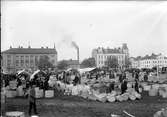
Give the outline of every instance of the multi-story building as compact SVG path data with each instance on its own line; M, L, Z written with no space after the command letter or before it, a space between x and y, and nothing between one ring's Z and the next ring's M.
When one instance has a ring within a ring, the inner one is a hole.
M96 67L101 67L105 66L105 62L107 61L108 57L116 57L118 59L118 63L121 68L125 65L125 61L127 57L128 59L129 55L129 51L127 46L128 45L124 43L122 46L122 47L112 49L108 48L106 49L98 47L97 49L93 49L92 52L92 57L95 58L96 63Z
M10 47L11 48L7 50L2 52L2 63L3 63L2 67L4 71L10 73L14 73L18 71L18 70L27 69L36 70L37 68L37 64L40 58L40 57L45 55L49 57L50 62L54 65L58 64L57 63L57 52L55 48L47 48L49 47L43 48L44 47L38 48L32 48L29 46L28 48L24 48L19 46L18 48L14 48Z
M138 57L134 58L136 57L131 57L130 60L132 69L133 68L139 68L140 66L140 61L141 57Z
M167 67L167 57L166 57L161 54L157 55L153 54L151 56L145 55L147 56L135 58L131 59L132 67L133 68L141 68L139 69L144 68L150 68L157 67L162 68L163 67Z

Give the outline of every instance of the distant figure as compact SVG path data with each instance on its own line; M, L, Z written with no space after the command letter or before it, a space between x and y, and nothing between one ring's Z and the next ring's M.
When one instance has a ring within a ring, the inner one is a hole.
M138 72L136 72L135 77L136 81L137 80L139 79L139 75Z
M29 115L31 115L31 113L32 107L34 110L34 114L38 114L36 108L36 103L35 90L35 86L36 85L32 84L30 86L28 99L29 101Z
M127 80L126 82L125 78L121 84L121 89L123 95L126 91L127 89Z
M113 81L111 84L110 82L109 89L109 93L110 93L114 90L115 86L115 83Z
M72 81L74 81L74 85L75 85L79 84L80 80L79 82L79 77L76 73L75 79Z
M139 93L139 85L137 80L135 80L135 91Z
M122 72L119 76L119 80L121 84L123 80L122 76Z
M148 76L145 72L144 77L144 81L147 82L148 80Z
M134 70L132 73L132 77L134 78L135 74Z
M126 73L124 72L122 76L123 80L126 79Z

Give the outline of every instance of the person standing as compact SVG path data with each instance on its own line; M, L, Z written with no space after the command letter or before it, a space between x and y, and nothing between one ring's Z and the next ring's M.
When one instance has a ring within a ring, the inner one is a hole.
M139 73L137 71L135 75L135 80L139 80Z
M138 94L139 92L139 86L137 78L135 81L135 90Z
M125 78L121 84L121 91L123 95L126 91L127 89L127 82Z
M144 75L144 81L147 82L148 80L148 76L146 72Z
M109 84L109 93L110 93L114 90L115 86L115 82L113 82Z
M37 111L36 107L36 103L35 90L35 86L36 85L32 84L30 86L28 100L29 98L29 115L31 115L31 113L32 107L34 110L34 114L38 114Z

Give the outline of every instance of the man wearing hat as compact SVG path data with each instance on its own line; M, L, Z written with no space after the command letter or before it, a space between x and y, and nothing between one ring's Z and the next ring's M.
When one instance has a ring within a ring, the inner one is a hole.
M33 83L31 83L30 86L28 99L29 101L29 115L31 115L31 113L32 107L34 109L34 113L37 114L38 114L36 108L36 103L35 90L35 84Z

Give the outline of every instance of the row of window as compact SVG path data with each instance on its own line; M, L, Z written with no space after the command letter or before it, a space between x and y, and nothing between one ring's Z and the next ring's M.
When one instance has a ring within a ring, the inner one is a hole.
M25 55L27 56L20 55L22 56L17 55L16 58L20 58L18 57L25 58L23 57L29 58L30 57L31 58L36 57L40 57L35 55ZM55 55L50 55L50 57L55 57ZM41 56L42 56L44 55L40 55L41 58ZM47 55L46 55L44 56L49 56ZM11 55L7 55L9 56ZM9 57L9 58L10 58L11 57Z
M24 57L27 58L31 57L29 58L37 57L38 59L38 56L34 55L24 55L26 56L22 55L16 55L16 59L17 58L21 57L19 58L24 59ZM11 59L9 58L13 57L11 55L7 55L7 58ZM50 57L55 57L55 55L50 55ZM42 56L41 54L40 56ZM46 56L48 56L47 54Z
M110 57L112 58L113 57L117 57L115 58L121 59L124 57L122 56L116 56L112 55L114 56L110 55L112 56L99 55L98 58L101 59L106 59Z
M30 63L24 63L26 64L22 63L18 64L20 63L16 63L16 66L30 66L28 65L33 66L35 65L32 63L28 64Z
M34 65L35 61L32 60L28 61L30 60L25 60L25 63L24 61L24 60L18 61L20 60L16 60L16 66L20 66L18 65L23 66L25 64L25 65L29 65L29 61L30 63L30 65Z
M153 63L167 63L167 61L153 61ZM152 62L150 61L146 61L142 62L142 64L150 64Z
M99 64L105 64L105 61L98 61ZM118 61L119 64L123 64L123 61Z

